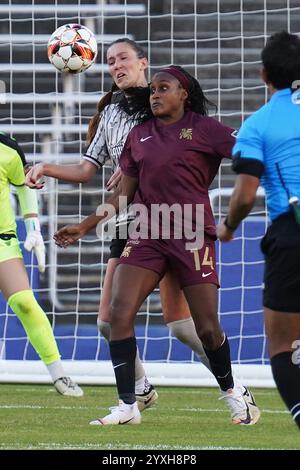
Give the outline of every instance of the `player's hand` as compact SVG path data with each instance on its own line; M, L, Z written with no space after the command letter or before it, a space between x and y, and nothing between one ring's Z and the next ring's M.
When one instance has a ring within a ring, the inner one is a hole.
M113 174L109 179L106 186L107 190L112 190L114 187L118 185L121 179L122 175L122 171L120 167L117 167L117 168Z
M234 239L234 231L230 230L224 223L225 218L221 223L217 225L216 230L217 237L220 241L224 242L228 242Z
M32 168L32 165L29 163L28 163L24 166L24 171L26 176Z
M24 248L29 252L33 250L37 259L38 267L40 272L45 272L45 247L44 243L43 238L40 231L40 226L37 218L32 217L32 218L25 219L25 223L27 234L26 239L24 243Z
M25 183L28 187L36 189L41 189L43 188L45 183L40 179L44 176L43 169L43 163L39 163L35 165L27 172L25 179Z
M61 246L59 247L65 248L71 244L72 244L79 240L84 234L80 226L80 224L77 224L73 225L68 225L63 227L55 233L53 237L55 241L56 245Z

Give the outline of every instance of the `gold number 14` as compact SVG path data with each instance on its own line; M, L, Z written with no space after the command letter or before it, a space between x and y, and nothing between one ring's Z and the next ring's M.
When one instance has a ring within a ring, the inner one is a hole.
M212 270L214 270L213 261L211 255L209 258L209 247L206 247L205 250L202 262L201 264L200 259L199 252L197 249L193 250L191 250L191 254L192 252L194 256L195 269L196 271L200 271L201 269L201 265L204 266L210 266Z

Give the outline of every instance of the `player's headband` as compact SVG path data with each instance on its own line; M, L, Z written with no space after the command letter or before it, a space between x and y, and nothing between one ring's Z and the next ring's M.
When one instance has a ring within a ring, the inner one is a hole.
M188 77L182 72L177 68L174 66L170 66L161 69L157 72L164 72L169 74L173 76L179 81L182 86L187 92L188 94L190 91L190 85Z

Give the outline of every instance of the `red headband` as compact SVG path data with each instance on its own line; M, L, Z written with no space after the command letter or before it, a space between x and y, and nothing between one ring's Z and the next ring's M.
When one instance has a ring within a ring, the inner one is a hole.
M158 73L161 72L167 73L173 76L179 81L182 86L187 92L188 94L190 91L190 85L188 77L182 72L180 70L173 66L169 66L159 70Z

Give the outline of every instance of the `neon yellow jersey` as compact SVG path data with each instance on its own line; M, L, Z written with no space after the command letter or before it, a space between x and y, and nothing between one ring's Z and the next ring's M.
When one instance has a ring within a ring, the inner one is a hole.
M14 139L12 139L6 135L0 133L0 234L5 233L16 233L16 225L15 216L10 199L10 184L17 186L21 186L24 184L25 180L24 166L26 162L23 152Z

